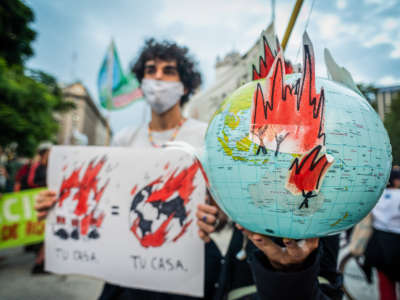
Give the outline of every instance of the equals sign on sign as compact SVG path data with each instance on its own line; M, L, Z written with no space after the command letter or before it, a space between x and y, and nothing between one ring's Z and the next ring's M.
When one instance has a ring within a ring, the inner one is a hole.
M119 215L119 206L111 206L111 214L114 215Z

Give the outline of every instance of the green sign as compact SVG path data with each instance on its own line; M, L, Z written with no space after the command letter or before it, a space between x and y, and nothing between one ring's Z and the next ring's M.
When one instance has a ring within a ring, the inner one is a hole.
M44 239L45 225L45 221L37 221L36 212L34 209L35 197L43 188L27 190L15 193L11 193L3 194L0 199L0 249L25 245L42 241Z

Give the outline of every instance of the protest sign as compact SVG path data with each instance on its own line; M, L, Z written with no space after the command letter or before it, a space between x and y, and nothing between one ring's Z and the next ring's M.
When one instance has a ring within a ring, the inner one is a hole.
M190 154L174 149L138 149L103 147L53 147L49 160L48 186L58 192L58 202L48 218L46 228L46 270L62 274L76 273L94 276L119 285L150 290L199 296L203 296L204 268L204 245L198 236L195 221L196 205L205 200L205 183L198 164Z
M25 245L42 241L44 237L45 222L41 221L37 221L36 214L34 208L35 196L43 189L34 189L13 193L7 193L2 195L0 199L0 249Z

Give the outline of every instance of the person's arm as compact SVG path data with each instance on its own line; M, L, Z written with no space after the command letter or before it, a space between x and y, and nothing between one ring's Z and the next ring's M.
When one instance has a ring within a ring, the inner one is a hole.
M319 248L312 252L302 264L298 265L293 269L279 270L273 267L265 254L261 251L257 251L249 260L253 274L258 293L259 299L277 299L282 300L287 299L312 300L316 299L320 300L330 299L323 294L319 286L318 279L319 268L321 253Z
M318 238L314 238L303 240L298 242L291 239L283 239L284 248L277 244L268 237L260 234L249 231L240 226L237 226L253 243L259 250L250 259L250 263L260 299L279 299L320 300L329 298L322 293L318 281L318 276L320 267L321 253L321 249Z

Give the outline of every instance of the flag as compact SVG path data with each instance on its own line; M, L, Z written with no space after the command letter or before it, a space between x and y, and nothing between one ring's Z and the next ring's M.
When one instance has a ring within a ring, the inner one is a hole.
M125 75L122 68L114 42L112 41L108 49L100 69L98 76L98 86L100 102L103 107L109 110L114 110L121 109L136 101L143 99L143 94L139 87L140 84L134 74L129 73Z

